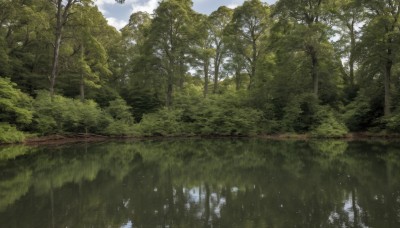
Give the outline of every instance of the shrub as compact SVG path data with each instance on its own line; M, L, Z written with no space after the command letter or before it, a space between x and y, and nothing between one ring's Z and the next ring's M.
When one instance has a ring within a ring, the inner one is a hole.
M393 115L389 117L382 120L385 124L386 122L386 129L391 132L398 133L400 133L400 114L398 113L394 113Z
M244 96L239 93L227 93L227 94L216 96L211 95L207 98L200 97L203 95L194 96L192 99L179 102L177 106L183 110L182 117L183 124L186 134L207 135L214 135L239 136L252 135L258 132L262 116L262 112L252 108L246 107Z
M109 124L108 118L104 118L105 114L98 106L95 102L91 100L87 100L83 102L79 100L73 100L75 110L71 110L71 114L78 114L71 119L71 125L66 125L72 128L65 128L72 132L80 132L85 131L85 133L92 132L96 133L101 132L101 130Z
M15 143L22 142L25 140L25 136L23 132L19 131L15 126L11 126L10 124L6 123L0 123L0 143Z
M95 133L99 132L107 126L112 120L112 118L107 116L98 106L94 101L89 100L82 102L78 100L55 95L52 102L48 92L44 91L40 91L34 102L35 114L34 129L43 134L70 132L83 132L87 133L90 132Z
M0 77L0 121L4 122L13 123L21 125L29 124L32 120L32 114L31 105L32 99L26 94L22 92L16 88L16 84L11 82L10 79Z
M173 109L163 108L157 112L143 115L142 121L134 127L138 133L144 136L168 136L183 135L184 131L183 123L181 122L182 116L182 110L178 109Z
M316 114L320 108L319 102L314 94L305 93L293 99L288 103L284 109L284 115L281 123L282 131L287 132L307 132L311 129L315 122Z
M126 121L120 120L112 120L108 125L108 126L101 132L106 135L117 136L131 136L138 135L138 133L136 133L134 126L130 124L126 123Z
M258 123L260 122L262 114L261 112L250 108L236 108L215 108L213 112L208 112L211 114L201 126L201 133L207 135L244 135L252 135L257 133L258 127Z
M332 112L327 109L323 109L317 114L318 118L319 125L318 123L315 128L311 131L311 135L314 137L321 138L337 138L345 136L348 132L347 128L344 124L337 120L337 119Z
M117 97L117 99L109 102L109 106L105 110L107 114L111 119L109 124L102 132L107 135L120 136L136 135L133 124L134 123L134 119L130 111L131 109L123 99Z
M352 131L356 131L365 130L371 125L371 123L375 118L372 112L371 111L370 99L362 94L363 93L360 93L353 102L352 102L345 107L346 112L343 115L344 121L349 129Z
M122 120L126 122L127 123L133 123L134 120L133 119L131 112L131 107L127 105L126 101L121 98L116 98L118 99L109 102L109 106L104 110L109 114L110 114L113 119L118 120Z

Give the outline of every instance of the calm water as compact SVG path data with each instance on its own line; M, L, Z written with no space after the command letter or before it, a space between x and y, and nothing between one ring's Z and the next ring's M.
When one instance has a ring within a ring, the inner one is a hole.
M289 142L254 140L173 140L175 141L114 142L31 148L21 146L0 148L0 227L13 228L36 227L230 227L400 227L400 143L323 141L311 142Z

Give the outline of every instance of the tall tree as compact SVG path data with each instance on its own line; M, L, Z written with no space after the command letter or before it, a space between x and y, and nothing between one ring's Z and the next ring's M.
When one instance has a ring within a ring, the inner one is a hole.
M49 56L48 52L49 48L48 42L51 37L50 21L51 15L50 4L46 1L39 0L25 1L20 0L16 1L0 1L0 65L2 66L0 70L0 75L9 76L15 82L17 82L22 89L31 93L36 89L43 88L43 75L48 74Z
M159 6L155 11L155 12L150 32L150 41L153 45L153 53L159 60L161 69L166 78L167 89L166 90L166 105L171 107L173 96L174 86L178 81L180 74L178 66L182 66L179 61L185 51L189 49L188 38L189 37L190 17L193 13L191 7L193 3L189 0L166 0L161 2Z
M53 98L56 80L58 72L59 61L60 49L62 42L63 35L63 31L65 27L69 21L73 13L72 10L73 6L80 4L87 4L92 2L92 0L48 0L54 4L55 10L56 11L55 16L54 43L53 41L53 57L52 62L51 73L49 77L50 85L50 93ZM117 2L122 3L125 1L123 0L116 0Z
M150 72L153 70L152 66L152 54L147 47L152 44L148 41L149 37L149 32L151 24L151 15L145 12L136 12L131 15L128 24L122 29L123 49L125 49L123 64L123 71L120 79L124 84L129 85L135 89L141 88L142 89L152 89L157 86L150 83L156 72Z
M391 82L393 66L397 63L398 53L400 50L400 25L399 21L400 11L400 0L371 0L369 1L363 1L364 5L368 10L370 21L365 27L362 39L363 50L366 58L364 58L364 65L379 64L374 66L374 72L383 74L384 96L384 115L388 117L391 113L392 105L392 99Z
M215 50L213 58L214 73L214 77L213 94L217 93L218 88L218 84L220 76L221 65L222 65L226 56L227 52L225 33L226 28L232 19L233 11L227 7L221 6L209 16L209 32L214 50Z
M85 88L90 87L97 88L101 87L102 81L111 75L107 61L107 53L104 41L106 40L100 38L108 33L113 33L113 30L107 30L108 25L107 22L98 10L90 5L83 4L78 6L74 17L78 23L71 27L77 35L75 37L75 44L77 51L74 53L79 53L77 63L78 75L80 75L79 85L80 87L80 96L82 101L85 100Z
M275 13L281 16L280 20L284 20L286 18L292 21L296 24L297 41L293 41L298 43L299 48L307 53L310 61L310 72L313 83L313 93L318 97L319 87L319 76L320 54L323 49L322 43L328 40L326 29L322 21L327 15L326 3L332 0L279 0L276 5L276 11Z
M210 24L207 16L198 13L195 17L195 22L194 41L191 47L193 54L193 58L192 65L197 68L200 68L199 72L203 72L204 82L204 88L203 92L205 98L207 96L209 92L211 59L214 54L214 49L212 46L213 41L210 33L210 29L211 25Z
M243 5L235 9L233 14L232 23L230 27L229 32L235 44L233 46L239 54L243 56L247 63L247 69L250 77L249 90L253 85L257 69L257 62L262 51L261 42L262 38L268 34L268 29L270 26L270 11L268 6L264 4L259 0L248 0L250 1L245 1Z
M340 38L337 42L337 51L340 58L346 60L347 62L346 66L343 66L343 72L346 77L345 79L352 88L355 84L355 71L357 56L357 47L359 46L361 33L360 28L362 24L366 19L364 9L358 0L337 0L332 2L332 16L335 24L338 28L337 30L337 34Z

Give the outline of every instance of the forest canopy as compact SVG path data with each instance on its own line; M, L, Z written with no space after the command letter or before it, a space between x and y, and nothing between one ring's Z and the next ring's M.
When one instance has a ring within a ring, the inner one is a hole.
M223 6L208 15L194 12L192 0L162 0L153 13L137 12L131 15L128 24L119 31L108 25L107 21L92 0L0 0L0 142L17 142L32 134L40 135L76 133L90 133L119 136L237 136L291 133L306 133L314 137L343 137L349 132L400 133L400 92L400 55L400 0L279 0L272 6L258 0L248 0L234 9Z

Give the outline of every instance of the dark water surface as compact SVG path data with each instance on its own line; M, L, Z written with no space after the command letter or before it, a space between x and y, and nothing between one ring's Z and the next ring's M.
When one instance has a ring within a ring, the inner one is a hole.
M20 146L0 148L0 227L11 228L36 227L41 228L54 227L253 227L400 227L400 142L360 142L326 141L304 142L252 140L203 140L198 139L136 142L114 142L31 148Z

